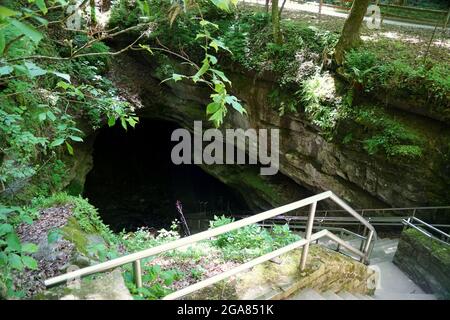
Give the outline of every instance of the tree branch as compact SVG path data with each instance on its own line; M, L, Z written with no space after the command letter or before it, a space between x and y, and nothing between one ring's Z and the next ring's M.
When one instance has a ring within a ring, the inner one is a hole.
M131 44L120 50L115 52L102 52L84 53L76 54L82 49L84 49L88 46L83 46L75 51L68 57L62 57L39 55L33 55L6 60L7 63L24 60L35 59L51 60L60 61L65 61L81 57L92 56L110 55L112 56L117 55L129 49L130 48L143 37L147 33L143 32ZM105 36L94 41L90 44L96 43L94 42L99 41L106 39L112 38L116 36L132 30L137 29L143 26L143 23L117 32L113 34Z

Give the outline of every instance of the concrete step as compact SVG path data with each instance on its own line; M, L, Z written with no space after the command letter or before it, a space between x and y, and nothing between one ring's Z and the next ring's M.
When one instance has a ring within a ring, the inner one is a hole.
M326 300L325 298L316 291L312 289L305 289L299 293L289 298L289 300Z
M374 296L370 296L357 293L350 293L346 291L342 291L338 293L335 293L331 291L320 293L313 289L305 289L299 293L289 298L289 300L434 300L438 299L432 294L418 293L400 293L392 292L384 290L377 290Z
M371 265L370 268L376 271L379 275L379 281L378 281L374 297L375 299L386 300L436 300L435 296L431 294L427 294L418 286L405 274L395 265L391 262L382 262L382 263Z
M337 293L331 292L333 291L328 291L321 293L313 289L305 289L299 293L289 298L289 300L373 300L373 298L365 295L359 294L352 294L348 292L344 291Z
M386 251L391 249L392 248L396 249L398 246L398 241L396 240L389 240L391 241L384 242L381 244L377 244L374 246L374 250L381 250Z
M392 262L393 260L394 254L390 255L386 255L382 257L372 257L370 260L370 265L375 265L386 262Z
M327 291L320 294L327 300L344 300L343 298L331 291Z
M393 241L392 239L388 238L384 238L380 239L379 237L379 239L375 241L375 247L380 246L382 246Z
M373 250L371 255L370 264L378 264L384 262L390 262L392 261L398 246L398 239L385 238L379 239L375 242ZM319 244L333 250L337 250L337 245L334 241L324 239L324 240L319 241ZM352 239L345 240L348 244L357 249L359 249L361 244L361 239L352 238ZM359 258L346 249L341 246L340 252L346 255L358 260Z
M380 248L375 248L372 252L371 256L377 256L390 255L394 255L397 250L397 246L388 246Z
M356 297L361 300L375 300L370 296L357 293L356 294L352 294Z
M345 291L344 292L340 292L336 294L345 300L360 300L352 294Z
M414 293L409 294L405 293L398 293L390 292L382 290L377 290L375 293L374 298L377 300L434 300L438 299L432 294Z

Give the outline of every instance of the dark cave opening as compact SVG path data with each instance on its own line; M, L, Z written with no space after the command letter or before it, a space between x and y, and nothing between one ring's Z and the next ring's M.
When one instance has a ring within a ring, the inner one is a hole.
M171 122L141 119L134 130L130 128L126 131L118 125L110 128L106 127L99 130L94 145L94 165L86 179L84 195L97 207L104 222L110 226L112 230L118 232L124 230L131 231L143 226L154 228L168 228L175 218L180 219L175 205L178 199L183 207L184 214L189 223L189 218L199 213L208 213L211 219L213 214L250 213L249 207L238 193L220 181L205 172L200 168L194 165L177 165L173 164L170 157L172 148L176 143L171 141L171 133L179 127Z

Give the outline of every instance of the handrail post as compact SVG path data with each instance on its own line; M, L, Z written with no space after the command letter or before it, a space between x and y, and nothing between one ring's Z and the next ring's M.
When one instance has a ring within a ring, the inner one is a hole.
M317 204L317 202L313 202L310 207L310 210L307 224L307 228L305 234L305 238L308 242L304 245L302 252L300 265L300 269L303 270L305 269L307 256L309 250L309 246L313 227L314 222L314 218Z
M341 228L339 233L341 240L343 237L343 233L344 233L342 228ZM338 242L337 245L336 251L339 252L340 252L340 245Z
M134 279L136 287L139 288L143 287L142 286L142 276L141 263L140 259L133 261L133 263Z
M409 226L408 223L410 223L411 218L409 217L405 220L406 219L402 220L407 223L403 223L403 227L402 232L407 230Z
M360 250L361 251L363 251L365 243L365 239L361 239ZM368 228L364 227L362 236L365 237L367 236L367 229Z
M365 256L362 262L367 263L369 263L370 248L373 238L374 232L371 230L368 235L367 238L365 245L364 251Z
M365 210L363 208L361 212L361 217L364 217ZM362 224L358 224L358 233L357 231L358 235L360 233L361 225Z

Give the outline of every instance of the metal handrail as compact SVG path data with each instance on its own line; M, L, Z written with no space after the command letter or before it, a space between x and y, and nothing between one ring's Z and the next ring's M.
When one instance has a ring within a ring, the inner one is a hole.
M383 217L365 216L364 218L374 226L379 225L383 225L401 226L404 224L403 221L408 219L410 216L387 217ZM356 225L361 225L351 217L322 216L316 217L314 217L315 221L328 225L345 225L349 226ZM308 220L308 217L304 216L281 216L268 219L268 221L273 221L273 223L280 221L284 222L288 222L290 226L296 223L301 224ZM435 227L450 228L450 224L437 223L429 224ZM204 219L205 221L208 219Z
M360 249L361 251L364 246L364 244L367 239L367 237L354 232L342 227L326 227L321 225L322 219L320 219L314 218L318 220L319 220L320 224L317 226L313 226L313 229L321 230L336 231L340 234L340 235L342 239L343 234L346 234L361 240L361 244ZM292 230L300 229L304 229L307 227L304 225L295 225L289 224L289 228ZM269 227L273 225L274 224L267 224L265 222L257 224L262 227ZM368 256L370 257L373 250L374 246L372 245L369 250L369 252ZM342 253L340 249L340 245L338 244L336 251ZM376 241L378 240L376 236L376 234L373 240ZM268 221L269 221L273 219L268 219ZM315 242L318 243L318 240ZM277 218L272 218L275 219Z
M353 209L357 212L362 212L363 210L366 214L368 212L389 211L400 211L429 210L433 210L450 209L450 206L433 206L431 207L416 207L384 208L371 208L357 209ZM322 210L317 210L317 213L345 212L345 210L337 209L320 209Z
M219 274L179 290L162 298L164 300L172 300L177 299L204 288L251 268L257 265L270 260L276 257L298 248L308 245L309 243L320 239L326 237L344 247L354 254L364 257L364 253L356 249L344 241L334 234L327 230L322 230L313 234L309 240L303 239L288 245L284 247L259 257Z
M45 280L44 285L51 286L63 282L72 280L92 274L109 270L133 262L136 287L142 287L141 260L161 253L182 247L196 242L214 237L237 229L248 225L253 224L302 207L310 205L310 213L304 241L300 265L302 271L305 267L310 242L314 239L312 232L316 207L318 202L326 199L330 199L345 210L363 224L367 230L370 230L363 251L358 250L337 237L326 231L327 235L337 242L342 242L341 245L347 247L361 258L362 261L367 263L369 258L372 239L376 236L376 232L373 226L331 191L327 191L277 208L275 208L235 222L199 233L164 244L97 264ZM317 234L323 235L320 230Z
M448 234L437 228L415 217L410 217L407 219L403 219L403 224L408 227L411 227L420 232L426 236L444 244L449 245L450 245L450 234ZM440 234L441 236L442 237L448 239L445 241L435 236L431 233L423 229L422 227L425 227L430 229ZM418 221L418 225L416 225L412 222Z
M342 227L326 227L322 226L318 225L320 226L313 226L313 229L324 230L334 231L338 231L340 233L345 233L360 239L365 240L368 238L366 237L354 232ZM289 226L291 230L300 229L304 229L307 227L303 225L289 225ZM262 227L269 227L273 225L269 224L261 223L263 224L258 224Z
M450 235L435 227L423 221L422 220L415 217L411 217L411 220L415 220L419 222L422 226L423 225L432 230L450 239Z

